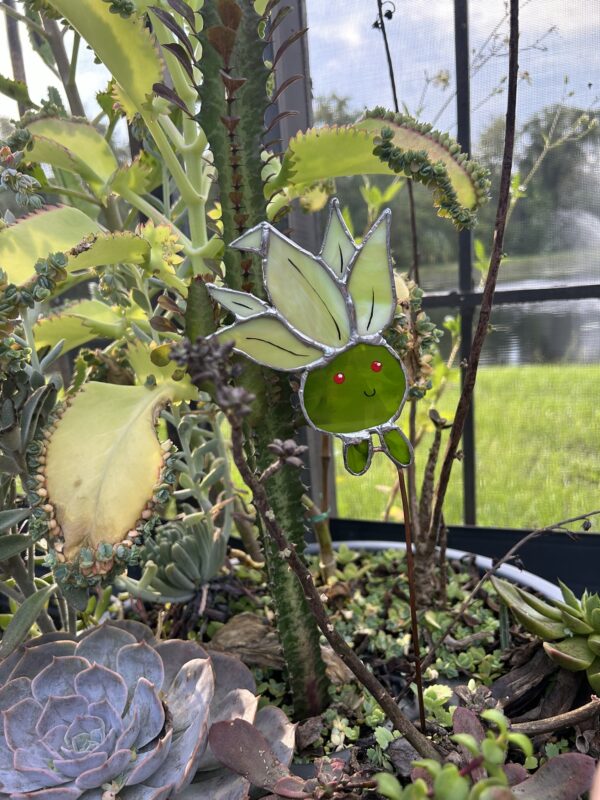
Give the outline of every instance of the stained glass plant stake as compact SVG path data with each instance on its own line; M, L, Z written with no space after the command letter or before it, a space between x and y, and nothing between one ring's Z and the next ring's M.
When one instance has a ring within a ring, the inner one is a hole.
M392 326L397 307L396 285L390 246L391 213L387 208L358 245L346 226L336 198L332 200L323 246L317 255L304 250L264 221L231 243L231 247L257 254L261 259L266 301L248 293L210 284L206 285L213 298L236 318L233 323L214 334L222 342L234 342L234 349L260 365L300 375L299 401L307 423L322 435L341 439L345 469L357 477L369 469L374 451L382 452L397 466L404 510L413 645L415 656L415 675L422 729L425 733L425 722L415 598L415 584L409 507L402 470L413 462L412 446L397 423L408 394L408 377L401 359L382 334ZM322 451L324 487L327 483L324 445ZM322 498L326 511L328 498Z

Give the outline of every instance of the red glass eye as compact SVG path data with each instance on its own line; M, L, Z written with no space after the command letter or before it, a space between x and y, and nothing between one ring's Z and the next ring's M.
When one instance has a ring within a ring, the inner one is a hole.
M375 372L380 372L382 369L382 363L376 360L371 363L371 370Z
M345 377L344 373L340 372L337 372L333 377L333 381L337 384L341 384L345 381Z

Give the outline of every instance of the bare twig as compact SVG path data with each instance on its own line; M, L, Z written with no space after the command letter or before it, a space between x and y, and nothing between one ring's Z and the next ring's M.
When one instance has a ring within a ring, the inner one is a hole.
M419 639L419 633L416 603L416 593L414 559L411 530L411 519L410 508L402 469L398 467L398 477L402 501L404 517L404 525L406 544L406 556L409 587L409 597L411 620L411 632L415 663L415 678L421 726L422 731L426 730L424 701Z
M503 240L510 200L510 187L515 136L517 84L518 78L519 4L518 0L510 0L510 26L509 49L508 92L504 149L492 252L489 269L482 298L479 318L473 341L468 364L464 376L463 386L450 434L436 493L434 508L430 525L430 530L436 537L440 527L444 502L453 465L460 442L473 394L481 352L488 332L496 284L503 253Z
M597 696L592 695L591 701L585 705L564 713L544 719L525 722L521 723L511 724L511 730L515 732L523 733L530 736L557 731L567 727L571 727L589 719L600 712L600 700Z

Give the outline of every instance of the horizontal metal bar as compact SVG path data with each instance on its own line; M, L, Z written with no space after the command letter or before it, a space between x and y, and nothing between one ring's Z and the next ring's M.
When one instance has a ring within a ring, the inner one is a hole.
M494 305L540 302L556 300L572 300L594 298L600 298L600 283L592 284L562 285L557 286L519 289L497 289L494 295ZM466 292L453 291L449 292L437 292L427 293L423 299L423 308L458 307L462 309L475 308L479 306L482 296L482 292Z

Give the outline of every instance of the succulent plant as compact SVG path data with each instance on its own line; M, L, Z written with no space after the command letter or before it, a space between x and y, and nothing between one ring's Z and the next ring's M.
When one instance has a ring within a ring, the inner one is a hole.
M158 528L152 536L148 537L139 557L144 566L142 578L138 581L128 578L121 578L119 585L135 596L151 602L186 602L193 598L200 588L218 573L225 557L228 535L224 535L220 528L216 528L203 512L186 515L183 520L172 521Z
M527 630L543 639L543 646L548 656L561 666L572 671L585 671L589 682L595 692L600 692L600 596L585 591L580 599L564 584L559 581L564 601L554 601L550 604L528 592L501 579L493 578L492 582L498 593L517 619Z
M219 652L210 656L196 643L179 640L157 641L148 627L134 621L111 622L88 630L79 639L64 633L52 633L29 641L0 663L0 706L5 722L0 734L0 800L109 800L166 800L177 797L218 797L210 793L183 793L201 766L201 782L238 785L241 779L223 769L207 749L208 735L212 723L239 718L265 726L267 738L275 738L290 756L294 728L280 711L269 707L256 715L258 700L252 675L236 658Z

